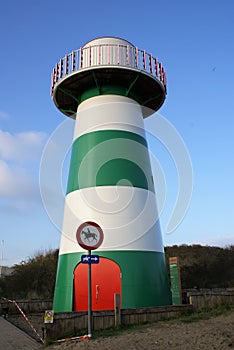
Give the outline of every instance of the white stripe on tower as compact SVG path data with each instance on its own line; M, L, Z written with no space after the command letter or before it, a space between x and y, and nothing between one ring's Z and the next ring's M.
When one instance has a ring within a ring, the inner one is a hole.
M73 141L83 134L99 130L120 130L129 131L142 136L145 137L144 125L141 106L136 102L134 100L127 97L115 95L103 95L90 98L81 103L78 107Z
M161 236L160 227L157 218L157 211L154 193L143 189L123 186L113 187L103 186L99 188L91 188L78 190L68 194L66 200L62 238L60 248L60 254L72 253L83 250L77 244L75 235L77 229L81 223L92 220L101 226L105 233L104 240L99 250L136 250L164 252ZM112 202L107 199L111 197L118 197L117 202Z

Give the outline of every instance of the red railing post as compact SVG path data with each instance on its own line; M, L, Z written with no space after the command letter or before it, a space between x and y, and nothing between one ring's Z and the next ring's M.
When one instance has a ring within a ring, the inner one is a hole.
M53 91L53 90L55 82L55 68L54 68L51 75L51 90L50 93L52 97Z
M128 44L127 47L127 64L130 65L130 48Z
M68 55L65 55L64 61L65 69L65 75L68 74Z
M155 69L156 75L158 78L158 61L156 57L155 59Z
M108 44L108 64L110 64L110 44Z
M145 71L146 69L146 52L144 49L143 54L143 65Z
M151 53L149 57L150 61L150 72L153 73L153 60L152 55Z
M101 58L100 60L101 57L100 56L100 43L98 46L98 65L100 65Z
M164 68L163 69L163 83L165 87L166 85L166 74Z
M82 68L83 66L83 50L81 46L79 50L78 49L79 55L79 68Z
M56 83L58 81L59 77L59 63L57 63L56 68Z
M138 47L136 47L135 50L135 58L136 68L138 68Z
M160 81L163 81L162 68L162 64L160 61L159 66L159 71L160 77Z
M88 63L89 61L89 66L91 66L91 46L89 46L88 53L88 57L89 55L88 60L89 60Z
M75 69L75 56L74 51L72 51L72 55L71 60L72 60L71 65L71 71L73 72Z
M60 59L59 66L59 78L62 78L63 72L63 61L64 60Z

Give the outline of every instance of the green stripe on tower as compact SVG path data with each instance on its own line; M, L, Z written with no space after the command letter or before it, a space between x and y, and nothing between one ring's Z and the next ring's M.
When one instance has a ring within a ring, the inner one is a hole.
M67 190L67 194L78 189L99 186L111 186L116 185L137 187L149 190L154 192L154 188L150 163L147 145L145 138L137 134L128 131L116 130L99 130L82 135L75 140L73 144Z
M167 305L171 304L171 297L168 285L167 269L166 266L164 253L159 252L135 251L94 251L101 257L109 258L119 264L122 275L122 308L130 308L149 307ZM78 252L76 253L59 255L59 257L56 286L55 292L53 309L57 312L69 312L73 310L73 273L76 266L80 261L82 252Z

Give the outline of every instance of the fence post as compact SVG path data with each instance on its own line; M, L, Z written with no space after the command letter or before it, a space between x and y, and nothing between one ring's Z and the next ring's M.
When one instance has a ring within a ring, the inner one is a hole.
M121 325L121 320L120 303L120 294L116 294L115 292L114 297L114 303L115 319L115 327L117 327Z

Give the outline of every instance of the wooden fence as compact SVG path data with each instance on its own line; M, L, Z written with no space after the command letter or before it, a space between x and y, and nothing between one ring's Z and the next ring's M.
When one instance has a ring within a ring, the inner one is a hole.
M149 308L127 309L121 310L121 325L129 325L151 323L161 320L178 317L181 313L188 312L192 312L193 308L191 305L178 305L174 306L169 306ZM56 313L54 316L54 324L45 324L46 334L46 338L49 340L57 339L68 336L75 335L79 336L87 334L87 327L88 321L86 312L72 312L67 313ZM97 330L115 327L115 312L110 310L111 311L99 311L93 312L93 331Z
M217 292L213 291L209 291L203 292L205 291L197 292L188 292L187 295L190 304L193 306L194 310L200 310L204 308L211 308L216 307L220 305L234 305L234 290L229 290L231 291L223 291Z
M46 312L44 311L52 309L53 300L38 300L22 301L18 301L17 299L17 303L19 307L23 310L25 314L42 313ZM7 314L12 314L10 315L19 314L18 310L12 302L2 299L0 299L0 310L2 314L4 309L6 310L7 308Z

